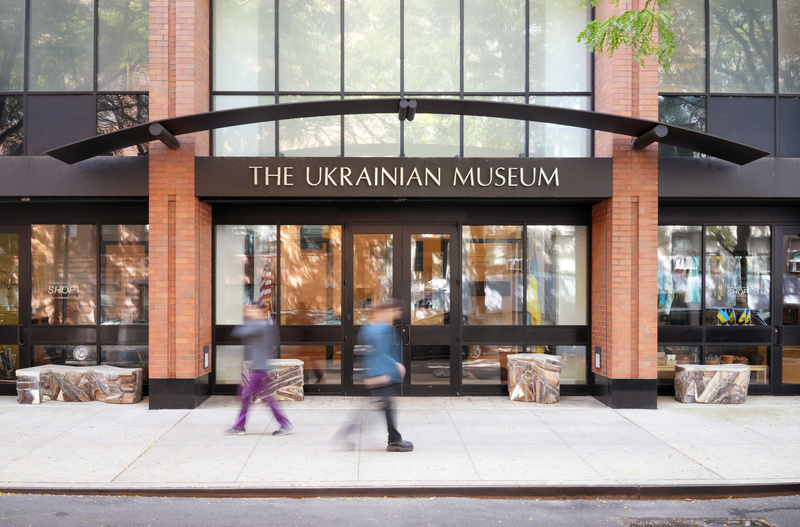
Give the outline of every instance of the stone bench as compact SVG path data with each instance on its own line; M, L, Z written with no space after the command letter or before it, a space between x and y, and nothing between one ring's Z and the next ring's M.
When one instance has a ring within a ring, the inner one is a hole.
M143 368L125 368L105 365L87 366L71 366L52 364L20 369L16 371L16 385L19 404L39 404L44 401L52 400L70 402L101 401L111 403L132 404L142 400Z
M682 403L706 403L741 404L745 402L749 386L750 376L750 365L739 364L702 365L686 364L675 366L675 398Z
M561 370L560 357L541 353L526 353L524 354L511 354L507 356L508 374L508 386L510 399L516 401L522 401L542 403L554 403L560 401L560 374Z

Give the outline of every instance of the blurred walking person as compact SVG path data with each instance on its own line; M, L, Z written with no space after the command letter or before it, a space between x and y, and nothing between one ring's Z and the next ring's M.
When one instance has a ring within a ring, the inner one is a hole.
M394 320L400 316L400 307L396 300L389 300L377 304L374 309L369 324L360 328L358 335L357 344L373 348L366 358L364 384L374 398L378 407L385 414L388 436L387 452L409 452L414 450L413 443L403 439L396 426L395 398L397 394L396 387L405 375L405 368L401 362L400 345L393 326ZM335 436L350 445L349 436L358 426L356 422L347 423Z
M275 393L267 393L269 382L268 378L269 360L277 358L280 342L279 328L271 319L265 310L256 305L244 306L245 324L235 327L231 335L244 341L244 360L247 366L243 367L242 379L238 389L241 399L241 409L235 424L229 429L225 431L225 435L245 435L246 421L250 403L262 397L270 408L280 427L271 434L275 436L290 435L293 431L292 425L281 409Z

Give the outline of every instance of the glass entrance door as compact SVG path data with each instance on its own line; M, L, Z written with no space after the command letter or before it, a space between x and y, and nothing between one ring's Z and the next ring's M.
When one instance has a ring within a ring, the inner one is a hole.
M0 395L12 395L16 393L16 369L28 365L27 329L28 311L23 300L27 298L26 277L21 271L28 268L26 255L29 254L25 226L0 226Z
M382 301L395 299L401 302L401 318L395 321L395 333L402 351L402 359L407 372L400 393L408 395L453 395L459 390L459 382L460 360L455 353L458 317L450 314L458 312L459 306L455 305L460 297L454 290L457 286L453 279L457 256L455 227L427 226L364 226L350 228L347 237L352 259L345 272L351 277L344 282L349 290L344 296L352 305L346 306L345 331L351 362L344 367L352 373L345 385L345 393L363 393L362 379L363 361L369 350L358 344L358 330L368 323L375 306Z
M775 393L782 395L800 395L800 226L777 228L775 240L777 244L775 263L780 267L774 274L777 283L775 287L776 295L774 337Z

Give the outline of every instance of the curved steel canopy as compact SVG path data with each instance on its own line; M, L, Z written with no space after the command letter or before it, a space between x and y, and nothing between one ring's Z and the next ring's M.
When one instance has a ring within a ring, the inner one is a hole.
M415 114L423 113L480 116L549 123L602 131L635 137L633 148L640 149L655 141L691 150L742 165L772 154L766 151L720 137L654 121L590 111L536 105L457 99L424 99L370 98L289 103L223 110L158 120L82 140L47 151L45 154L70 164L119 149L159 139L172 149L179 148L179 142L175 136L208 130L246 124L317 116L395 113L401 119L413 120Z

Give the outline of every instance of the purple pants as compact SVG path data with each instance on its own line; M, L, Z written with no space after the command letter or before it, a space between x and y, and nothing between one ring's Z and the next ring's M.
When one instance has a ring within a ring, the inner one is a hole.
M253 397L260 393L265 393L268 381L266 371L252 370L251 373L250 382L243 389L240 385L241 408L240 413L236 422L232 428L245 430L246 419L250 404ZM280 427L290 427L291 423L282 412L274 395L270 393L265 399Z

